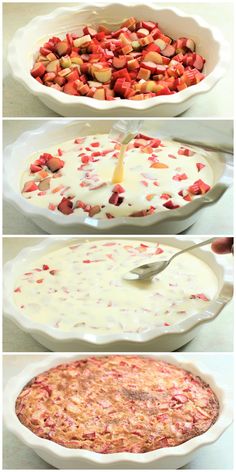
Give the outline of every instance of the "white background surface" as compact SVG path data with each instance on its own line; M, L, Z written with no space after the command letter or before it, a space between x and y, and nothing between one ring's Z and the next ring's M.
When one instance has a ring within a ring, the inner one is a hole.
M194 339L189 343L179 350L181 351L198 352L204 351L215 352L232 352L233 348L233 327L234 323L233 314L233 304L231 301L213 322L209 323L202 327L201 334ZM29 334L25 333L16 326L9 320L4 319L3 326L3 350L6 352L40 352L48 350L33 339ZM39 243L42 239L38 238L4 238L3 258L5 262L15 257L22 248ZM222 264L233 264L233 259L231 255L222 256Z
M4 104L4 116L42 116L46 117L51 116L58 116L56 113L50 110L35 97L28 92L24 87L9 76L9 67L6 60L8 44L17 29L23 26L36 16L46 14L65 4L57 3L5 3L3 8L4 18L4 40L3 53L4 73L5 77L4 84L4 94L3 98ZM227 74L216 86L213 90L206 95L199 97L195 105L185 112L182 116L201 117L226 117L231 118L233 114L233 86L232 69L233 59L231 59L228 68ZM231 47L233 43L233 11L232 6L229 2L216 3L187 3L177 2L178 8L190 14L197 14L201 16L210 24L219 28ZM171 7L175 2L157 2ZM67 3L68 7L74 3Z
M231 425L216 443L202 449L193 461L183 468L192 470L201 469L205 470L220 469L233 469L233 429ZM51 469L52 467L39 458L32 450L24 445L10 433L4 429L3 446L3 469ZM199 362L205 365L219 376L221 385L226 385L232 389L233 369L233 356L229 354L220 355L218 354L185 354L192 362ZM30 362L37 362L43 359L43 355L26 355L10 356L4 355L4 386L7 380L13 376L18 374Z
M206 209L199 220L184 232L187 234L211 234L215 235L219 234L232 235L233 231L233 188L231 187L216 204ZM187 139L188 133L188 129L192 139L196 138L202 140L208 139L208 143L222 144L230 144L232 137L232 121L196 121L191 121L179 120L176 124L176 120L169 120L168 127L172 135ZM5 202L3 208L3 234L46 234L38 227L9 204ZM44 124L45 120L26 120L22 121L16 120L4 122L4 145L12 144L23 132L38 128ZM158 136L158 126L163 126L167 121L160 121L160 125L158 124L158 120L149 120L146 129L151 130L154 136ZM133 233L135 235L135 227ZM60 137L57 141L60 142Z

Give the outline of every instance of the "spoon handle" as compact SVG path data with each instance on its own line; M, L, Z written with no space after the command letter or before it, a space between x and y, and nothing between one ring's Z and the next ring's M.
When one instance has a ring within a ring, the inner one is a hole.
M170 258L169 262L173 260L173 259L181 254L189 251L193 249L207 245L215 241L217 238L214 237L204 241L201 241L201 242L188 247L176 253Z

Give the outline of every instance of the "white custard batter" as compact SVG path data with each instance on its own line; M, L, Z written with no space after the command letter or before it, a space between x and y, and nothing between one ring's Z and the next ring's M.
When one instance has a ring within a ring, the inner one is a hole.
M210 267L197 257L186 253L176 258L167 269L157 276L150 282L126 281L121 277L131 269L146 262L166 260L178 249L165 245L151 242L120 239L121 240L102 240L68 245L59 250L55 250L41 257L35 262L29 265L24 274L18 276L15 284L14 297L15 302L25 316L36 322L49 325L63 331L69 331L100 334L119 333L137 333L157 327L173 325L207 308L209 301L216 296L218 289L218 281Z
M181 207L211 188L214 182L212 169L205 157L199 152L192 152L178 143L167 141L161 141L154 138L139 139L135 138L128 146L124 159L124 180L120 184L122 188L117 190L112 180L113 173L116 166L119 153L119 144L110 141L108 135L93 135L68 141L48 149L45 151L63 162L59 170L52 172L46 165L41 165L38 172L29 170L31 164L39 162L40 153L35 153L28 158L26 169L22 176L20 186L23 196L33 204L50 210L67 214L88 215L97 218L109 218L123 216L144 216L148 214ZM188 188L200 180L206 188L202 190ZM65 207L68 201L71 207L68 212L63 207L57 208L63 198ZM33 190L26 189L25 184L33 184ZM189 155L180 154L182 150L190 151ZM118 202L110 200L115 196L119 198ZM46 185L41 183L46 180Z

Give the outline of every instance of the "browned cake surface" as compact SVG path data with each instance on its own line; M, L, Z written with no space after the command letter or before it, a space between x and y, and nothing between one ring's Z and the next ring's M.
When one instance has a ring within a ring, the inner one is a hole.
M59 365L39 375L26 385L18 397L16 403L16 413L20 421L35 434L69 448L85 449L103 453L131 452L142 453L165 447L176 446L208 430L217 419L219 411L219 403L212 389L203 380L187 371L167 362L136 356L111 355L103 357L94 357Z

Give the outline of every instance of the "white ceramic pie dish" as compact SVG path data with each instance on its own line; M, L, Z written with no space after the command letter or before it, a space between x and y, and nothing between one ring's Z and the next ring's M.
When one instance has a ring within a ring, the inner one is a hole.
M215 185L208 193L175 210L164 211L144 217L120 217L112 219L99 219L71 214L66 216L59 212L53 212L47 209L32 205L29 201L22 196L20 186L20 178L25 168L25 162L28 156L38 150L44 151L48 147L79 136L85 136L91 134L108 133L112 125L112 120L79 121L61 120L47 121L43 126L33 131L24 133L12 144L6 147L4 153L3 190L4 198L45 231L50 234L126 234L135 232L139 234L145 233L168 234L178 234L196 222L205 208L217 202L231 184L233 179L233 166L228 156L215 152L210 159L205 156L212 168L213 172ZM189 122L181 121L176 127L172 124L173 134L178 128L177 135L181 137L186 136L185 127L191 135L191 139L199 140L199 126L193 121ZM171 128L168 121L157 122L157 130L153 130L154 136L171 133ZM206 128L212 135L213 142L217 143L218 135L224 138L223 133ZM152 135L150 131L153 126L154 121L144 122L144 130Z
M232 297L233 293L232 276L232 268L221 266L222 259L205 248L195 250L190 252L204 261L214 272L218 280L218 291L215 297L205 310L177 324L166 327L152 328L144 333L112 334L99 335L88 333L83 334L72 332L64 332L50 326L41 324L31 320L22 314L21 310L14 304L13 293L17 276L23 272L28 266L33 261L53 250L58 249L68 244L68 241L73 242L79 239L65 237L47 237L39 244L24 249L13 259L4 266L3 304L5 316L15 323L18 327L29 334L48 349L52 351L62 352L105 351L121 352L125 351L130 352L138 349L144 351L167 352L176 350L194 338L202 327L204 334L204 324L213 321L219 314ZM184 248L195 242L193 239L177 237L176 238L168 237L168 245ZM156 241L166 244L167 238L162 237L139 238L132 237L131 240ZM79 240L86 241L85 237Z
M207 24L205 20L196 15L190 16L176 8L160 8L153 2L149 5L130 0L128 6L126 0L122 0L115 3L100 0L97 4L89 6L88 3L83 3L79 6L58 8L48 15L39 16L35 18L25 26L16 32L9 46L8 59L14 78L21 82L30 92L35 95L47 106L63 116L176 116L188 109L199 95L205 94L211 90L225 73L229 58L228 53L229 47L219 30ZM127 18L133 16L137 16L141 19L158 21L165 33L175 38L186 36L196 41L197 47L197 52L206 58L206 63L204 71L208 76L198 84L190 87L174 95L155 97L147 100L137 101L128 100L104 101L86 97L74 97L42 85L32 78L29 71L32 67L35 55L39 47L53 35L59 36L69 31L78 32L79 25L88 24L107 24L114 28Z
M194 362L186 356L168 354L147 354L146 356L173 363L199 376L209 384L218 398L220 405L219 416L215 424L210 427L208 431L178 446L170 448L165 448L141 454L131 453L102 454L91 451L66 448L46 439L39 438L21 423L15 413L15 401L24 386L35 376L48 369L61 363L76 359L85 358L89 355L65 355L47 355L43 361L35 363L29 361L29 365L20 373L9 381L4 392L4 417L7 428L21 441L48 463L59 469L84 469L88 468L105 469L109 468L128 469L178 469L191 461L196 453L204 446L210 445L218 439L232 422L232 393L228 386L222 385L222 381L218 374L211 371L197 360Z

